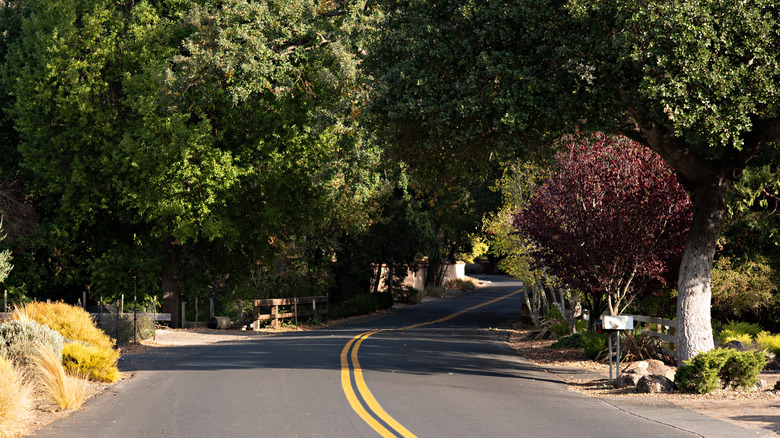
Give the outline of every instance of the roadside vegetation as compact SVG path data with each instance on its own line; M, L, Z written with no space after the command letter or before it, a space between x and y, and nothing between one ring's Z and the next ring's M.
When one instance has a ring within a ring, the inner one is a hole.
M58 410L70 410L80 408L86 398L89 382L113 383L121 378L117 365L120 353L112 339L96 327L89 314L81 308L61 303L32 302L13 311L12 320L0 322L0 437L13 437L23 433L37 401L52 403Z

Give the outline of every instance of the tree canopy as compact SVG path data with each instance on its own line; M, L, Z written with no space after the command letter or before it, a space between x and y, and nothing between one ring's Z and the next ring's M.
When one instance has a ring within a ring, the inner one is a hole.
M408 2L386 1L382 34L370 53L369 67L376 78L376 115L401 150L422 145L443 156L461 156L476 149L498 152L529 149L563 133L579 130L620 133L656 151L678 174L694 203L693 223L680 268L678 310L679 357L684 360L713 347L709 312L711 271L714 251L724 218L726 192L754 156L780 139L778 88L780 84L780 11L773 1L744 2L704 0L685 2L534 0L515 2L422 1Z

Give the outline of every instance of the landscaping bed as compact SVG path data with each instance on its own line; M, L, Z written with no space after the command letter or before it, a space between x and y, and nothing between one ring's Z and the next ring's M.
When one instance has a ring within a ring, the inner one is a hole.
M744 428L769 430L776 433L778 426L778 414L780 407L780 391L772 389L774 385L780 378L778 371L766 371L761 374L761 378L767 381L769 389L746 392L720 389L707 394L683 394L679 392L656 394L637 393L635 388L626 388L616 389L609 383L609 364L588 360L580 350L575 348L561 349L548 348L555 340L542 340L532 341L522 340L524 330L510 330L508 341L515 351L521 356L538 365L543 367L568 384L571 389L591 397L607 398L618 397L650 397L671 402L679 406Z

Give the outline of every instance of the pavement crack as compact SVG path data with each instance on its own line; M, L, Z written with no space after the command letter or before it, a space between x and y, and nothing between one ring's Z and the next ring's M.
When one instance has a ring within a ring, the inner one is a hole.
M651 418L643 416L629 410L623 408L616 404L609 402L607 399L599 397L598 399L605 403L622 412L638 418L641 418L647 421L653 422L657 424L663 425L674 429L693 434L701 438L707 438L703 435L693 431L661 421Z

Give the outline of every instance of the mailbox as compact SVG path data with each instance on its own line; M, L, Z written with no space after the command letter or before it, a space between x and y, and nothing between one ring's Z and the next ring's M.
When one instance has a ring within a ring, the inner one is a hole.
M629 330L633 329L633 316L629 315L611 315L603 314L601 317L601 330L605 332L610 333L608 337L610 374L610 383L612 380L612 333L622 330ZM620 336L618 333L616 337L617 344L616 365L616 371L617 379L620 379Z
M602 322L602 329L605 331L628 330L633 329L633 316L629 315L607 315L605 314L601 316Z

